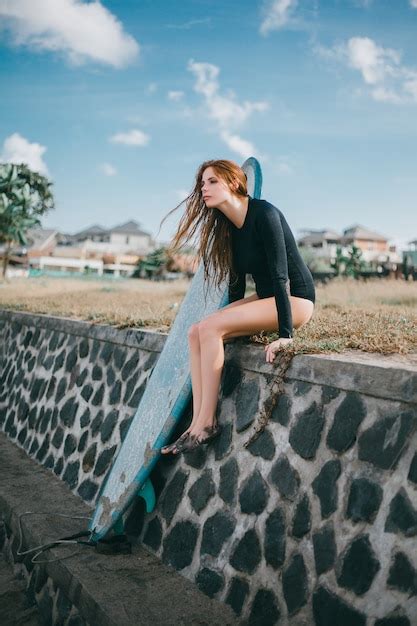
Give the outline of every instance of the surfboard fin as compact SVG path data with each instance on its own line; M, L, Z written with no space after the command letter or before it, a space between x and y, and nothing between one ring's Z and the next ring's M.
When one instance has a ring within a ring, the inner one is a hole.
M146 512L148 513L152 512L155 506L156 501L155 492L150 478L148 477L137 493L137 496L142 497L145 501L146 508Z

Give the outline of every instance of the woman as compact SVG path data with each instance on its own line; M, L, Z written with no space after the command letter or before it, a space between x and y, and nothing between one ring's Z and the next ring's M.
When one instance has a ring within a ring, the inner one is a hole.
M161 448L161 454L178 453L193 449L214 439L221 431L215 417L222 369L224 362L224 341L236 337L255 334L261 331L279 331L279 339L265 346L266 362L273 362L275 353L292 342L293 328L298 328L308 322L313 314L315 293L312 276L300 255L291 231L283 215L276 207L264 200L254 199L247 195L246 175L238 165L229 160L211 160L203 163L197 172L195 187L186 200L186 209L169 250L175 250L182 243L189 240L199 226L201 235L198 255L204 262L206 279L211 268L217 285L229 278L229 304L192 325L188 331L191 377L193 393L193 417L189 428L172 444ZM253 275L257 293L244 298L247 272Z

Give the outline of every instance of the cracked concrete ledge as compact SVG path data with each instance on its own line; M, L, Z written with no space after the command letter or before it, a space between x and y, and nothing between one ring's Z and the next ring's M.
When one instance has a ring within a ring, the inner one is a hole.
M78 554L68 559L54 562L34 569L46 568L46 575L76 609L82 621L65 623L86 623L92 626L110 626L135 624L170 625L232 625L243 623L238 621L230 607L210 598L185 578L140 546L134 545L132 555L105 556L97 553L91 547L71 545L46 551L39 559L59 559L79 550ZM16 555L18 537L18 516L27 511L32 511L39 514L22 517L22 523L24 550L41 545L54 539L86 529L88 521L54 517L50 513L63 513L69 515L90 517L92 509L70 491L64 483L29 457L6 438L6 434L0 433L0 513L6 528L12 535L10 539L15 562L28 564L29 558ZM49 515L38 515L49 511Z
M316 384L330 386L347 391L355 391L376 397L399 401L412 404L417 403L417 354L405 355L387 355L364 353L357 351L348 351L338 354L304 354L295 356L285 376L285 380L299 380ZM38 328L44 328L78 336L82 336L154 352L161 352L168 335L164 333L138 329L124 329L61 317L8 310L0 310L0 322L10 321ZM265 362L264 349L253 343L248 343L246 338L240 338L225 345L225 355L234 359L243 369L273 376L279 362L269 364Z

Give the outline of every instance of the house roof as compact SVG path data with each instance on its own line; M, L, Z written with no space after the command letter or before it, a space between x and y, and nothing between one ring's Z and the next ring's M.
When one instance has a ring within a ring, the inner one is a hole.
M342 238L337 232L329 229L325 230L314 231L312 230L298 240L298 244L299 243L307 245L312 245L320 243L324 241L338 241Z
M388 242L388 238L364 227L360 224L356 224L348 228L343 231L345 239L359 239Z
M144 231L140 228L140 224L134 220L129 221L109 229L109 232L114 233L133 234L142 235L148 235L148 233Z
M33 227L26 230L26 235L27 245L16 245L12 246L13 253L21 253L25 250L32 248L41 249L49 243L52 238L59 233L54 229L45 229L38 227ZM6 249L4 244L0 246L0 251L2 252Z
M90 235L90 236L100 234L104 234L108 232L108 229L105 228L98 224L94 224L74 234L73 237L87 236Z

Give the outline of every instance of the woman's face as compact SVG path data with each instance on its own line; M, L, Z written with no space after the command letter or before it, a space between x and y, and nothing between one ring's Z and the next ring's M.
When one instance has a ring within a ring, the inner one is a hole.
M201 184L201 192L206 206L210 208L216 208L223 202L230 199L233 194L226 181L216 174L215 170L211 167L207 167L203 172Z

